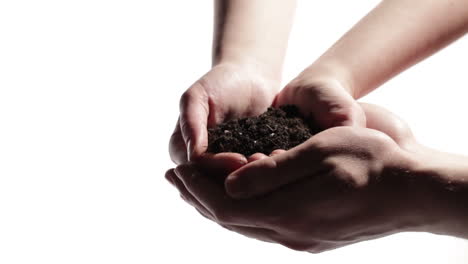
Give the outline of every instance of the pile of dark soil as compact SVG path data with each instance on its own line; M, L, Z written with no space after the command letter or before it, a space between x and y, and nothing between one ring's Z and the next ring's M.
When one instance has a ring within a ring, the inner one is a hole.
M259 116L232 120L221 124L213 128L208 129L208 138L209 142L208 149L209 153L234 152L249 156L257 152L269 155L274 149L282 149L287 150L302 143L320 130L317 127L312 125L310 121L301 116L297 107L293 105L286 105L279 108L270 107L267 111Z

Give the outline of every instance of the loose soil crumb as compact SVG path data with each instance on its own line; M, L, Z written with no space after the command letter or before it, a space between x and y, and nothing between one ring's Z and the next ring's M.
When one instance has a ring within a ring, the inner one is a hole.
M310 120L306 120L301 116L297 107L293 105L286 105L279 108L271 107L264 113L259 116L232 120L221 124L213 128L208 129L208 137L209 143L208 148L208 152L212 153L229 152L234 152L249 156L255 153L262 153L269 155L274 149L282 149L287 150L302 143L315 134L320 131L316 126L312 126Z

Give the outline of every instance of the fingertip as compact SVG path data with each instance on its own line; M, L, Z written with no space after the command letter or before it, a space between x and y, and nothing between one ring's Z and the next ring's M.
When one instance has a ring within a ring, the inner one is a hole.
M173 185L174 185L174 179L173 181L174 173L174 169L168 169L170 170L166 171L165 175L165 179L170 183Z
M268 156L262 153L255 153L253 154L247 158L247 161L248 163L263 159L263 158L267 158Z
M175 169L173 170L172 171L172 183L174 187L178 190L181 198L185 201L191 204L193 198L192 196L187 189L183 180L178 177Z
M225 188L229 195L234 198L250 198L255 196L262 195L282 185L279 181L282 177L278 177L278 165L275 159L267 156L266 158L252 162L229 175L228 176L225 181Z
M199 160L206 154L208 142L207 144L207 138L206 141L204 137L202 134L201 138L194 138L194 140L190 139L189 139L187 148L188 154L190 158L189 161L192 162L196 162Z
M272 106L275 107L279 107L279 99L280 93L276 95L272 103Z
M287 151L283 149L277 149L273 151L272 151L269 156L272 157L277 156L275 155L281 154Z
M246 157L238 153L219 153L215 154L211 153L204 153L197 161L202 167L216 172L223 173L230 173L240 168L248 163L248 161Z
M231 197L235 199L242 199L249 198L249 190L248 192L249 185L248 181L245 180L237 174L231 174L226 178L225 183L225 189L227 194Z

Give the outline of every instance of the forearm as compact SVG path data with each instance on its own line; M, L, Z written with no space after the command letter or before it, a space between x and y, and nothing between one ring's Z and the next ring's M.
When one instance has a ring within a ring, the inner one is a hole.
M419 201L416 211L419 210L424 219L422 221L427 223L428 231L435 233L460 237L468 239L468 157L446 153L423 147L413 155L417 161L411 172L413 177L416 196L416 201Z
M468 29L468 6L465 0L384 0L339 40L314 63L305 72L309 75L330 75L338 76L346 85L355 98L360 98L397 74L444 47L466 33Z
M272 0L215 0L215 22L213 42L213 65L225 62L236 62L258 64L263 68L267 68L270 74L280 78L282 67L294 14L296 1Z

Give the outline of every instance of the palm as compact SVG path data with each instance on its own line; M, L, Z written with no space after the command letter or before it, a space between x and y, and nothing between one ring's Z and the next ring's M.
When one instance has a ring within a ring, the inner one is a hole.
M206 129L230 119L257 115L265 111L267 107L271 106L277 90L278 85L278 81L266 78L256 70L250 68L231 65L221 65L215 67L196 82L185 92L181 99L181 115L190 115L188 119L180 117L170 141L170 152L172 160L177 164L182 164L187 162L187 144L183 136L184 132L187 134L191 133L183 130L193 129L193 127L198 126L198 130L195 134L200 137L201 147L198 153L203 153L206 149L208 142ZM237 161L246 159L243 156L230 153L218 155L219 159L216 163L211 160L212 164L218 163L220 167L229 166ZM193 105L190 110L185 107L189 104ZM233 169L239 166L235 163ZM189 125L187 121L193 122Z
M210 102L209 108L210 117L208 126L212 126L230 119L243 117L257 115L265 111L267 107L271 106L277 89L277 83L273 81L263 78L257 73L247 69L241 68L237 66L222 66L214 68L199 80L197 89L200 89L207 95Z

